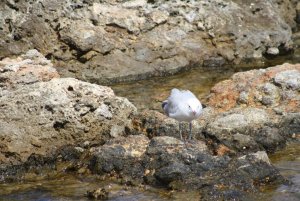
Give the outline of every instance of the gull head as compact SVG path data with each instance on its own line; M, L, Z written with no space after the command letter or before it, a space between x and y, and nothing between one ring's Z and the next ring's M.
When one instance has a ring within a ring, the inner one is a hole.
M198 118L200 115L202 110L202 106L199 100L194 98L193 99L189 99L187 102L187 104L189 115L193 117L194 118Z

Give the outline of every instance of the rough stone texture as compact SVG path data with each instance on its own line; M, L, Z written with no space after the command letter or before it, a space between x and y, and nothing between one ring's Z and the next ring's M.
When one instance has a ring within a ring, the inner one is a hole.
M228 111L234 108L241 108L250 107L261 108L268 111L271 111L275 109L280 109L282 113L291 112L299 112L300 102L299 92L300 76L300 65L298 64L293 65L289 64L285 64L265 69L253 70L234 74L230 79L219 83L212 88L208 102L209 105L221 112ZM246 93L248 97L244 97Z
M90 168L96 173L101 174L110 173L114 171L127 175L129 175L134 178L142 177L144 173L141 161L141 159L144 154L149 143L149 139L143 135L138 135L136 136L120 137L109 141L109 142L102 146L97 148L91 149L90 151L92 154L92 159L90 164Z
M59 78L59 75L51 62L48 60L40 53L36 50L29 50L26 54L22 55L16 59L6 58L0 61L0 86L2 90L7 89L11 89L19 85L30 84L41 81L48 81L54 78Z
M16 59L6 59L1 62L1 78L7 79L1 79L0 98L0 162L3 165L24 163L30 155L46 155L62 146L69 144L83 143L87 140L90 145L103 143L110 138L124 135L132 129L131 116L136 112L136 108L125 98L115 96L111 88L83 82L73 78L54 78L59 76L51 63L34 50L33 50Z
M143 79L147 77L172 74L195 65L210 67L217 67L227 64L238 64L244 61L262 61L264 56L281 54L292 49L291 29L296 27L296 1L283 0L249 1L234 0L230 1L221 0L213 1L206 0L196 1L165 1L161 0L155 1L138 0L126 1L88 1L80 0L76 1L68 0L20 1L10 0L0 2L0 46L1 58L11 55L18 55L25 52L29 49L36 48L48 58L52 58L64 76L70 76L99 83L117 82L131 80Z
M208 101L208 105L213 108L213 119L209 119L202 130L206 135L215 138L227 146L243 151L252 150L265 150L269 152L273 152L284 145L290 139L295 138L294 135L300 133L300 92L299 88L300 80L300 65L283 64L283 65L273 67L265 69L255 70L234 74L230 79L219 83L212 88ZM246 135L244 138L239 135Z
M125 139L120 137L109 142L102 147L89 149L92 156L89 167L93 172L101 175L109 173L112 174L118 174L120 178L126 178L127 183L134 184L137 179L139 184L143 183L155 186L162 186L177 190L195 190L199 191L202 199L207 200L234 200L244 198L253 193L257 193L259 185L279 182L283 179L275 168L271 165L266 153L262 151L237 157L221 156L215 156L211 154L203 141L192 141L185 143L175 138L166 136L155 137L150 141L145 136L137 135Z

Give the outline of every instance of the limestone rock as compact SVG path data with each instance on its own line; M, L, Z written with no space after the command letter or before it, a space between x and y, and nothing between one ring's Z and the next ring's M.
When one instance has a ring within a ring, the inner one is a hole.
M188 69L192 66L221 67L227 64L238 64L251 61L261 63L265 55L276 55L289 52L293 48L292 39L292 28L296 27L295 19L299 21L298 5L291 1L278 2L274 0L258 1L254 3L235 0L230 1L222 0L209 2L205 1L150 1L142 0L126 1L108 0L99 1L45 0L41 2L26 2L4 1L0 3L0 45L1 59L11 55L20 55L33 48L37 48L44 55L53 60L55 65L60 67L59 72L65 77L74 77L96 83L107 83L138 80L156 76L163 76L173 74Z
M30 50L25 54L15 59L6 58L0 62L0 80L1 85L0 92L0 136L1 140L0 145L0 161L2 165L13 164L20 164L26 161L32 155L39 155L44 156L53 152L63 146L70 144L82 143L88 141L89 146L92 144L100 144L113 137L123 136L132 129L132 117L136 112L136 108L125 98L115 96L111 88L88 83L72 78L60 78L52 63L35 50ZM83 152L79 147L77 151Z

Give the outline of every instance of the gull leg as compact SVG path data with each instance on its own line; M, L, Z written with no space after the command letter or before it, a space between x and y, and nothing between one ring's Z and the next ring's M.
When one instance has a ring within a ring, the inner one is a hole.
M181 122L179 122L179 129L180 139L183 140L182 135L182 128L181 130L182 125L181 127Z
M189 125L189 140L193 139L192 138L192 122L190 122Z

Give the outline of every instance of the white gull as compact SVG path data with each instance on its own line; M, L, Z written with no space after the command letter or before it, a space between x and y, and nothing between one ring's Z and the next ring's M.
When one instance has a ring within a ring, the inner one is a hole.
M189 128L190 130L189 135L189 139L193 138L192 137L192 121L198 118L201 114L202 110L202 106L200 102L196 96L191 92L188 90L179 90L175 88L173 89L172 89L171 93L167 100L163 101L162 106L162 107L164 111L167 116L177 120L178 122L179 120L179 127L180 139L182 139L181 122L189 122Z

